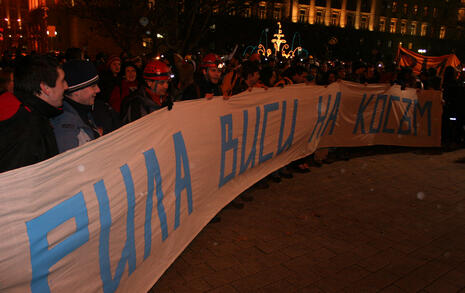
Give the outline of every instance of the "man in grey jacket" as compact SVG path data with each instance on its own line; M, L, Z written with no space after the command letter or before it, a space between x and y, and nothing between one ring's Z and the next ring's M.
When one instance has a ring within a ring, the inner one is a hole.
M51 120L53 125L58 147L60 153L79 146L89 141L97 138L103 134L103 129L96 125L92 112L96 94L101 92L97 84L99 77L96 68L91 62L82 60L71 60L63 65L63 68L68 86L63 103L63 114Z

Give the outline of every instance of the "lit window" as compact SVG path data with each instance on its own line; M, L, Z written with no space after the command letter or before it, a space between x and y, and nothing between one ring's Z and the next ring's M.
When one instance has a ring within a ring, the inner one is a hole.
M458 12L458 21L465 22L465 9L460 9Z
M323 24L324 22L324 12L322 10L318 10L316 14L316 22L320 24Z
M403 11L402 9L403 14L407 14L408 10L408 5L406 2L403 6Z
M279 20L281 17L281 7L274 7L273 13L273 17L275 20Z
M265 19L266 17L266 6L259 6L258 13L258 17L261 19Z
M397 1L394 1L392 4L392 12L396 12L397 10Z
M407 25L406 21L402 21L401 24L401 30L400 28L401 34L405 34L407 31Z
M335 26L337 26L339 23L339 14L337 13L333 13L331 17L331 24Z
M435 8L433 8L433 17L437 17L438 15L438 10L435 6Z
M412 35L416 35L417 24L416 22L412 22L410 25L410 34Z
M379 31L381 32L385 32L386 26L386 22L385 18L380 18L379 23Z
M415 4L413 10L414 15L417 15L418 13L418 6L419 5Z
M426 6L423 8L423 12L424 16L428 16L428 6Z
M363 29L367 29L368 27L368 17L364 16L362 16L361 19L360 23L360 27Z
M439 36L440 39L444 39L446 34L446 28L445 26L441 26Z
M391 19L390 24L390 33L395 33L397 28L396 29L397 21L396 19Z
M421 36L425 36L427 35L428 25L427 23L423 23L421 27Z
M307 10L305 9L300 9L299 14L299 22L306 23L308 21L307 14Z

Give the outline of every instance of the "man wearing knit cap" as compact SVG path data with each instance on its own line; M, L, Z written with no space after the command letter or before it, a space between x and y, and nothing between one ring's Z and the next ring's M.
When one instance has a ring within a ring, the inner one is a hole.
M77 147L89 141L97 138L103 134L102 128L97 126L92 115L92 110L96 94L100 92L98 85L99 76L95 67L91 62L82 60L71 60L63 65L63 69L65 73L65 78L68 84L68 88L65 92L65 97L63 103L63 114L51 120L53 125L59 151L61 153L69 149Z

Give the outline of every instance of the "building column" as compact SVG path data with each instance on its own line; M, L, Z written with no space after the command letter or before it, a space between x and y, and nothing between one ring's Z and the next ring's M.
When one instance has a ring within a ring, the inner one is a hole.
M315 22L315 0L311 0L310 5L309 18L309 22L310 24L314 24Z
M78 17L73 15L73 16L70 17L70 43L71 47L80 47L79 36L81 35L79 32L79 22Z
M291 2L293 1L289 0L286 0L285 2L285 6L284 17L282 18L290 20L292 19L291 12L292 12L291 5L292 5Z
M9 30L11 27L11 23L10 6L10 2L11 1L7 0L5 2L5 12L7 13L5 13L7 20L8 18L7 22L7 26ZM3 33L6 34L6 32Z
M298 0L293 0L292 3L292 7L291 11L292 11L291 17L291 21L294 23L297 23L298 21Z
M341 9L340 22L340 27L343 28L346 26L347 18L346 14L347 12L346 8L347 4L347 0L343 0L342 3Z
M360 29L360 20L361 4L361 0L357 0L356 12L355 17L355 23L354 25L355 29Z
M326 0L325 18L324 20L325 26L329 26L331 22L331 0Z
M369 24L369 30L372 31L374 30L375 19L376 13L376 0L372 0L371 3L370 13Z

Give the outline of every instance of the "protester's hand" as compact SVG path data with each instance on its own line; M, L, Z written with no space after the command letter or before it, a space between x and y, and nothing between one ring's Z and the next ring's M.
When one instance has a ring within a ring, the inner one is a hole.
M226 100L227 100L231 97L232 93L233 92L230 91L223 93L223 99Z
M213 93L206 93L205 97L207 100L211 100L213 97L214 96Z

